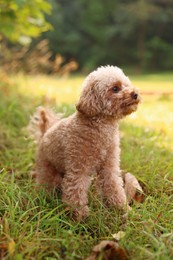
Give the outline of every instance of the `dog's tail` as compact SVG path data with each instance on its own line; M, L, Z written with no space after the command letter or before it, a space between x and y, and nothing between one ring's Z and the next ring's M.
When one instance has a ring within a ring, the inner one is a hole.
M30 135L35 141L37 144L40 141L47 130L62 118L62 116L61 114L57 114L52 110L42 107L38 107L36 111L31 118L28 127L28 129L30 133Z

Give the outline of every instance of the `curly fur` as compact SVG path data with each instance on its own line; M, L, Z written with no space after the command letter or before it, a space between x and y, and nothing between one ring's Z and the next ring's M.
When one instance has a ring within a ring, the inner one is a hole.
M62 200L74 209L74 214L78 220L88 214L88 201L87 194L91 181L91 176L95 171L97 174L97 184L102 193L103 199L106 204L115 206L118 208L127 208L128 200L126 194L130 189L129 182L125 190L120 168L120 152L118 122L123 117L135 111L140 100L139 93L132 85L129 79L120 68L112 66L107 66L99 68L87 76L83 83L83 89L79 101L76 106L77 110L74 114L67 118L61 119L51 112L43 108L39 108L36 115L37 121L36 127L34 127L35 135L38 142L38 148L35 173L37 183L46 186L47 189L60 188L62 191ZM31 125L34 124L32 119Z

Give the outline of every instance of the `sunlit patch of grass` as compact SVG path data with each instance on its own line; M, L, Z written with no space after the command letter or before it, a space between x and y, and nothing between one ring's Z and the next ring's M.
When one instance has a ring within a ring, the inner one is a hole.
M90 215L84 222L76 223L69 218L66 212L66 207L62 204L59 195L47 195L43 190L37 191L29 175L35 158L35 151L33 143L27 137L25 127L28 123L30 115L38 105L44 105L55 106L56 110L69 115L75 110L74 104L78 99L81 88L83 77L77 77L66 79L60 79L48 76L26 76L18 75L11 78L11 83L0 81L0 120L1 124L0 139L0 258L13 259L82 259L88 256L93 246L103 239L112 239L112 235L123 229L126 234L119 243L127 249L131 259L172 259L173 235L172 229L173 223L172 210L173 187L172 183L173 177L173 139L172 135L173 123L173 95L158 95L143 95L143 102L139 107L138 111L122 121L120 128L122 137L121 142L122 153L121 160L121 169L134 173L141 182L147 197L143 204L134 203L125 226L122 220L122 215L114 209L105 208L102 204L100 198L96 196L92 188L89 193ZM132 77L134 85L139 85L142 92L148 91L148 87L155 92L165 84L164 92L171 92L171 75L146 76Z
M173 73L165 73L163 74L151 74L134 76L130 77L136 86L140 88L141 90L146 91L155 91L157 94L157 90L158 91L162 92L173 91Z
M81 90L81 86L83 79L83 77L64 78L52 77L42 75L32 76L21 75L17 75L14 79L18 86L18 90L22 95L26 95L29 96L29 95L41 98L44 103L48 102L49 104L49 100L57 104L68 103L72 104L76 102L78 97Z
M75 76L67 78L59 78L55 76L53 77L41 75L33 76L28 76L20 74L13 77L13 79L17 84L17 88L19 92L23 95L27 95L34 96L41 98L45 102L51 100L58 104L65 103L76 103L77 100L81 91L81 87L84 76ZM140 91L144 93L150 91L154 91L156 94L158 91L163 92L168 92L173 91L173 74L167 74L163 76L161 75L150 75L134 76L130 77L134 86L138 87Z
M138 111L126 119L126 122L128 122L134 125L140 126L144 128L146 132L153 131L157 132L157 137L162 137L163 137L164 141L163 140L162 145L164 142L165 147L166 147L172 150L173 144L172 134L173 124L173 97L168 101L156 99L157 100L152 100L148 102L146 97L145 97L143 102L139 107ZM157 138L156 138L155 142L157 142Z

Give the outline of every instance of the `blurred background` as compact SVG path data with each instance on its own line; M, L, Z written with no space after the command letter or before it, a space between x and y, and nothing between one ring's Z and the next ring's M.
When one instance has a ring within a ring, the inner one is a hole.
M73 1L63 0L0 0L1 13L0 32L1 47L0 54L0 66L5 71L15 73L21 71L32 74L34 73L57 74L61 75L71 71L88 72L100 65L111 64L122 67L135 74L148 71L173 71L173 0L109 0L105 1L95 0L77 0Z

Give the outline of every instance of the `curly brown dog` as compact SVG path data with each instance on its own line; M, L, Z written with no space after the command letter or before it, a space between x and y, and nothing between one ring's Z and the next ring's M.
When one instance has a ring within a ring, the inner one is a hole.
M88 203L87 194L91 181L91 177L93 173L97 173L97 184L100 188L103 197L103 201L118 208L127 208L128 201L134 196L128 176L126 176L125 188L120 168L120 156L119 133L118 124L119 120L135 111L140 101L140 97L138 92L132 85L129 79L120 68L113 66L100 67L88 75L83 83L83 89L78 103L76 106L77 111L69 117L62 119L51 111L40 107L31 120L32 131L38 142L38 150L36 164L35 175L37 183L44 185L48 188L60 188L62 191L62 200L73 208L75 217L80 219L86 216L88 212ZM136 187L141 189L136 179ZM132 174L130 178L135 179Z

